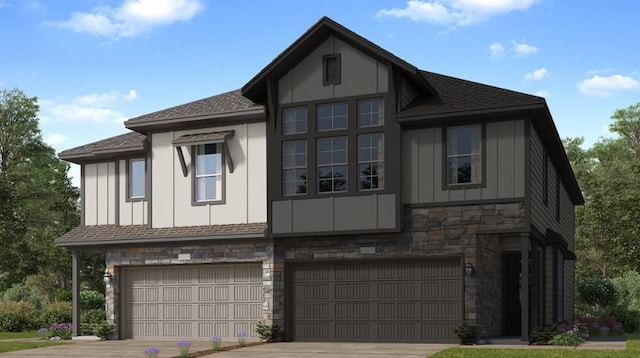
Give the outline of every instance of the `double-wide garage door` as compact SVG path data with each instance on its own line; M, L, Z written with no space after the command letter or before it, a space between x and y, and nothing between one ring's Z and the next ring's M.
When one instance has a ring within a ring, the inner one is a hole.
M232 341L238 332L246 332L250 337L254 336L255 323L262 318L263 289L261 264L212 264L210 265L184 265L123 268L122 299L123 334L125 338L161 339L166 338L208 338L216 335Z
M289 281L287 302L290 306L288 312L293 331L290 338L295 340L320 341L382 341L437 342L455 341L453 330L462 320L463 311L462 296L462 270L459 258L447 259L433 259L417 261L407 260L388 260L359 262L305 263L287 265Z

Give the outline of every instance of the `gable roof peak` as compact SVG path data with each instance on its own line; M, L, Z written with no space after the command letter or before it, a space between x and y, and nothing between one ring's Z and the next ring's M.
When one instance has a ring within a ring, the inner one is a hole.
M267 82L271 80L276 81L290 69L296 65L314 49L330 36L334 36L349 44L360 51L385 63L390 63L401 71L414 85L428 93L433 94L437 93L420 72L419 69L372 42L350 30L327 16L323 16L311 27L266 66L241 88L242 95L256 103L266 103Z

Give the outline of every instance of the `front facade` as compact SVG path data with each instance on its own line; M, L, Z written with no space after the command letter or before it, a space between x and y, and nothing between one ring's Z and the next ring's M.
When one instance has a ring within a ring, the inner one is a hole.
M83 250L104 251L111 281L107 288L108 319L115 323L118 338L206 339L215 335L231 340L243 331L253 338L256 321L274 322L284 329L286 340L454 342L453 328L463 322L480 323L488 336L527 336L533 328L552 322L573 320L573 241L574 207L583 200L547 107L541 98L420 70L329 19L324 17L261 71L241 89L127 120L131 133L61 152L61 158L81 164L83 224L59 239L58 244L73 249L77 281L77 254Z

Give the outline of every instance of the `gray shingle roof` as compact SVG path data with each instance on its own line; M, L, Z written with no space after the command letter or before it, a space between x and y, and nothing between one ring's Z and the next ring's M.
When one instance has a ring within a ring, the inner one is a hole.
M546 104L544 98L470 81L425 71L420 71L436 90L438 94L434 96L429 95L416 98L407 108L400 113L398 117L400 121L404 118L419 116L433 116L490 110L506 110L523 106L542 106Z
M256 110L264 110L263 106L254 103L248 99L242 96L239 90L232 91L209 97L140 116L125 121L125 126L130 127L151 124L155 122L196 117L201 117L242 112Z
M204 226L153 228L143 225L118 226L114 225L78 226L56 240L56 246L90 246L101 245L134 244L152 242L166 243L173 242L191 241L245 237L250 238L257 238L264 237L267 227L267 223L250 223L246 224L235 224Z
M146 135L135 132L129 132L124 134L109 138L70 149L60 152L58 156L62 159L77 162L78 160L82 160L86 161L92 158L97 158L111 154L120 153L144 151L144 143L146 139Z

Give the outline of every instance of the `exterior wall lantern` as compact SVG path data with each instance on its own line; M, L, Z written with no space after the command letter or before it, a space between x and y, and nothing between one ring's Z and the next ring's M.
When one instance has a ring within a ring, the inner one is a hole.
M475 272L473 264L470 262L466 262L464 266L465 272L467 277L471 277L471 275Z
M105 271L103 275L103 281L107 286L111 284L112 277L110 273L106 270Z

